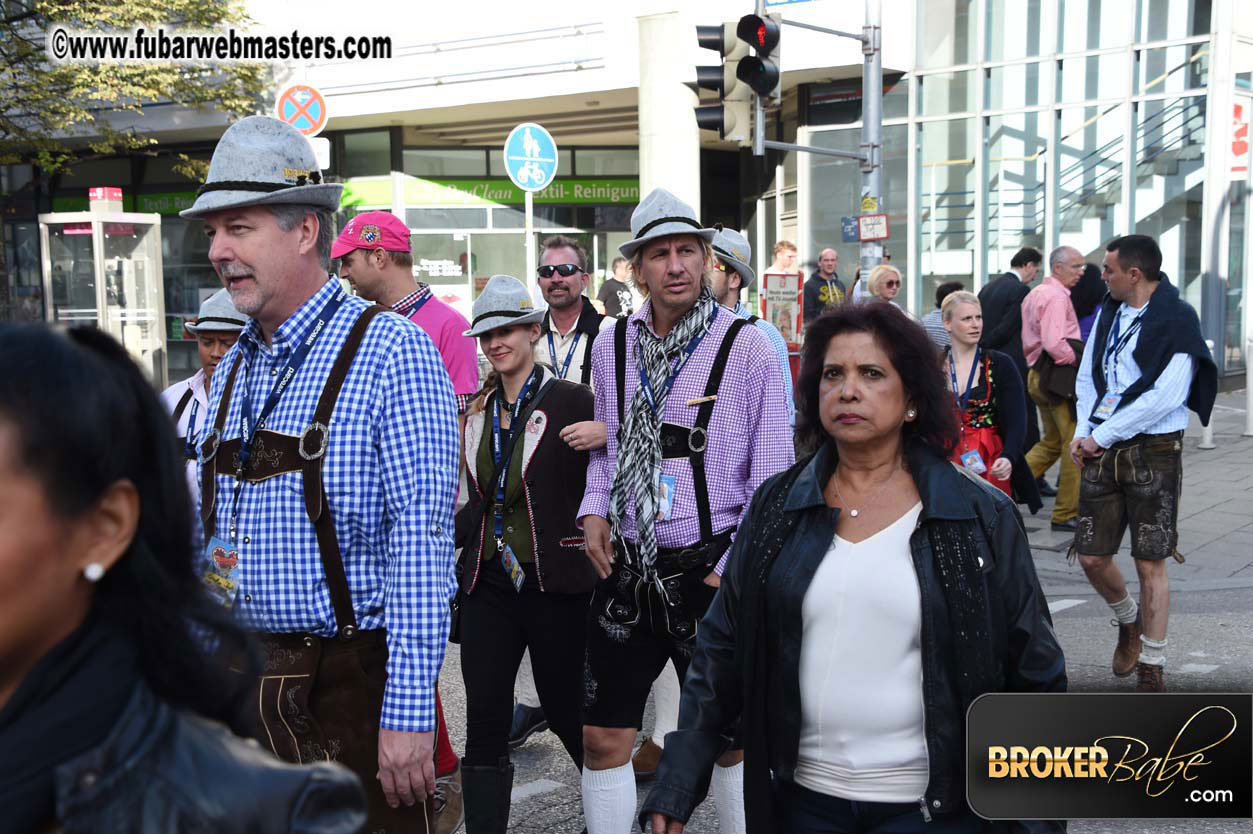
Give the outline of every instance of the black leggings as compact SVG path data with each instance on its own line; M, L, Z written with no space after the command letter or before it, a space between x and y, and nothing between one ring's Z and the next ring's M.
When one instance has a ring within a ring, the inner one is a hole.
M587 606L591 594L557 594L540 592L529 570L528 580L519 594L509 583L496 560L481 565L479 582L473 593L463 598L461 610L461 669L466 692L467 730L464 763L471 766L494 766L508 754L515 676L525 649L529 648L537 693L551 730L559 737L577 767L583 763L581 706L583 697Z

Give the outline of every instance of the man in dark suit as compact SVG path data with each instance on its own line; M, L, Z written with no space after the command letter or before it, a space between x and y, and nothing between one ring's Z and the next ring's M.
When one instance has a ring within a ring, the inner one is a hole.
M984 329L980 342L982 347L1002 351L1010 356L1019 370L1025 386L1028 370L1022 343L1022 321L1021 306L1042 263L1042 252L1032 247L1023 247L1011 259L1010 270L985 285L978 295L982 310ZM1040 439L1036 407L1029 397L1025 397L1027 412L1027 427L1026 448L1030 448ZM1041 478L1039 486L1043 496L1055 495L1056 491Z

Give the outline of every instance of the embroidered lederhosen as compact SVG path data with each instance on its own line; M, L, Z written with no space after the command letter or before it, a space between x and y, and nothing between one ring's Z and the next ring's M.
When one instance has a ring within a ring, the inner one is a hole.
M377 777L379 723L386 680L387 645L385 629L359 631L321 469L331 440L331 419L338 397L371 320L386 308L375 306L366 309L352 327L331 369L310 422L301 435L293 436L258 428L244 480L254 484L284 473L301 472L306 513L314 526L337 629L333 639L304 633L258 634L262 650L262 670L243 718L250 735L280 758L295 764L331 759L352 769L361 780L369 799L368 831L392 834L435 831L433 802L393 809L388 806ZM242 357L237 354L226 381L213 428L201 443L201 516L207 541L215 533L217 475L237 476L240 438L221 441Z

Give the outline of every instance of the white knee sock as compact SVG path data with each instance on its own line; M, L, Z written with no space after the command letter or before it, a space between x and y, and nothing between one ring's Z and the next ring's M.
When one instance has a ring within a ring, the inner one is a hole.
M584 813L589 834L630 834L635 830L636 788L634 770L630 761L619 767L602 770L583 769L581 782Z
M1134 623L1138 616L1138 606L1136 600L1128 593L1120 602L1109 604L1112 610L1118 623L1128 625Z
M730 767L716 766L713 771L712 784L716 810L719 822L719 831L723 834L745 834L746 829L743 786L743 762Z
M655 744L664 748L664 739L666 734L677 729L680 688L676 670L672 662L668 662L654 683L653 688L655 707L655 723L651 738Z
M1167 641L1165 637L1160 641L1153 640L1145 636L1142 639L1142 652L1138 662L1149 665L1164 667L1166 660L1165 652L1167 645Z
M529 649L524 654L518 670L515 685L515 696L518 703L531 708L538 708L540 704L535 685Z

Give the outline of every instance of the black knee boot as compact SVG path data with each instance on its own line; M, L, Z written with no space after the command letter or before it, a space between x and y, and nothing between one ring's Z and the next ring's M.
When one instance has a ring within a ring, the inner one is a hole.
M463 796L465 808L465 834L506 834L509 818L514 767L507 758L502 758L497 766L478 766L462 765Z

